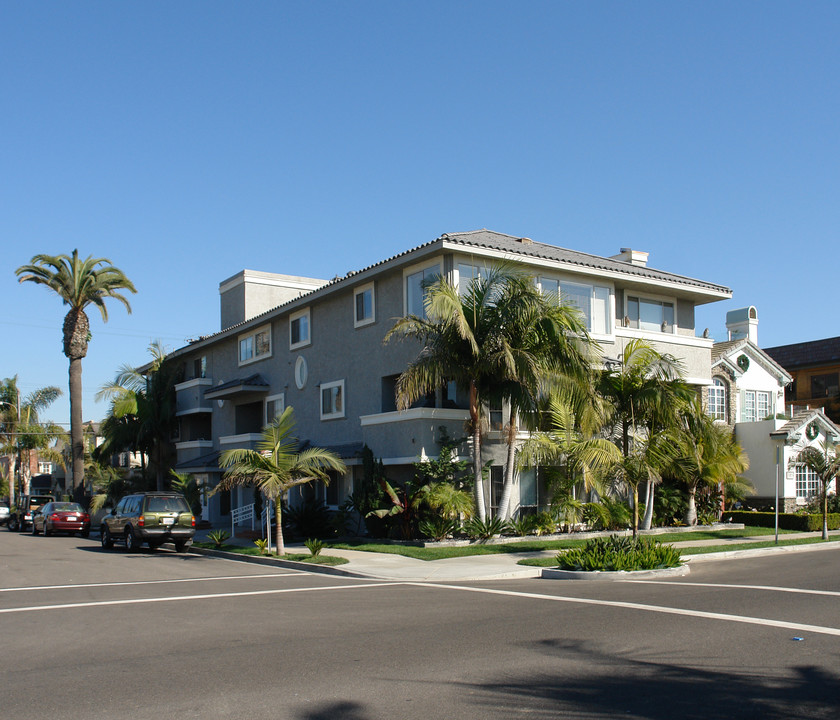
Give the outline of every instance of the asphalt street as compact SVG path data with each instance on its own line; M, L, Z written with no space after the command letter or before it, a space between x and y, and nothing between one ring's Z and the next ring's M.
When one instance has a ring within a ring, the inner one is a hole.
M0 531L0 630L4 658L0 672L0 716L4 718L287 718L291 720L348 720L524 718L835 718L840 710L840 552L833 550L699 564L687 577L662 581L604 582L521 579L452 583L382 581L313 574L166 551L136 553L101 550L94 539L22 535Z

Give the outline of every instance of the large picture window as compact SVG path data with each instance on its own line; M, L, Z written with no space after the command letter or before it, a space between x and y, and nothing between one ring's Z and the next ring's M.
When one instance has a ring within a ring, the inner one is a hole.
M627 297L627 316L629 323L629 327L647 331L673 333L675 332L675 324L674 303L632 296Z
M545 294L556 296L561 304L569 305L577 308L582 314L586 328L589 332L599 334L610 334L612 330L610 319L610 289L606 287L564 281L552 278L541 277L539 281L541 291Z
M406 313L420 317L425 317L425 307L424 303L426 288L431 283L440 275L440 266L436 264L413 272L405 276L405 291Z

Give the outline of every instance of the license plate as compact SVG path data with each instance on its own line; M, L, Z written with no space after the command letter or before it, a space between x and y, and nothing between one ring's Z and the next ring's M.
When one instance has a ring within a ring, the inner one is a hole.
M167 517L163 518L162 519L162 524L167 525L173 525L175 522L175 518Z
M73 522L77 521L77 517L75 516L68 516L65 521L69 521Z

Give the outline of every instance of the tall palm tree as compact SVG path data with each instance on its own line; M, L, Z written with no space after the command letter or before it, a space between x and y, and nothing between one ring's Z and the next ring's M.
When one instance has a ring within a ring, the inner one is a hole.
M398 320L386 336L386 341L396 338L419 340L423 346L418 356L399 377L396 388L397 408L405 409L418 399L452 382L469 396L469 429L472 439L473 468L477 515L482 522L487 516L481 458L481 408L493 392L501 392L509 398L517 382L535 394L541 365L530 353L522 351L527 344L514 345L514 319L521 320L541 302L530 277L523 269L505 263L491 268L484 275L471 279L463 295L444 278L438 278L427 287L424 300L425 316L409 315ZM578 351L567 335L567 328L586 331L567 314L561 322L554 317L537 316L529 327L540 334L540 348L552 338L570 355Z
M226 468L225 475L213 493L241 485L254 485L267 497L276 503L276 527L278 555L286 554L282 533L281 500L289 489L317 480L329 483L329 471L344 473L347 467L334 452L315 447L300 449L299 439L294 435L295 427L293 410L290 405L271 423L265 427L255 449L236 449L225 451L220 456L220 466Z
M671 465L671 473L685 485L688 495L688 500L685 521L687 525L697 525L696 494L699 486L715 487L735 480L749 468L749 458L735 439L731 427L716 423L704 411L696 399L683 413L683 422L676 435L675 457Z
M114 380L102 386L96 396L97 400L105 398L111 401L109 415L101 427L106 439L100 453L112 453L127 449L149 455L155 468L157 490L163 489L167 460L165 450L170 440L175 421L175 408L176 400L174 387L179 378L180 368L175 362L167 358L167 352L158 340L148 346L153 361L141 371L129 365L123 365Z
M610 409L610 420L614 438L625 458L630 458L633 435L639 433L652 435L665 429L677 427L680 409L693 399L694 394L690 387L682 381L682 366L674 356L657 352L649 343L635 338L626 344L619 365L608 367L602 371L597 383L597 389ZM649 529L652 521L654 478L653 474L647 481L645 495L646 514L643 523L643 529Z
M41 421L39 414L61 395L61 390L53 385L41 388L21 397L17 383L18 377L14 376L0 381L0 453L10 456L10 474L14 477L16 467L20 488L24 494L28 493L30 476L30 457L33 452L38 452L40 458L61 462L60 454L51 447L53 441L64 435L64 430L56 424L49 421ZM15 491L13 482L10 486L11 500Z
M832 481L840 475L840 457L837 453L837 446L832 448L824 441L822 449L812 446L804 448L798 455L798 461L813 471L820 481L821 487L820 497L823 517L822 539L827 541L828 537L827 517L828 513L828 488Z
M137 292L128 278L106 258L80 258L75 248L70 256L38 254L33 257L30 264L19 267L15 270L20 282L28 281L44 285L58 295L65 305L71 306L63 322L63 347L65 356L69 359L70 425L73 481L78 493L82 492L84 477L84 449L82 403L82 360L86 355L91 336L89 319L85 311L89 305L97 306L104 322L109 318L104 300L112 298L122 303L130 314L130 304L121 291Z

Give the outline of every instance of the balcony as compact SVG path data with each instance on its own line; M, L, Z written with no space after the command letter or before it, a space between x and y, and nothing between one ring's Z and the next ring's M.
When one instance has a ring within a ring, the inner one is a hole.
M436 457L440 449L440 442L445 431L449 438L454 439L463 437L465 433L465 424L469 419L469 410L442 408L414 408L401 412L386 412L360 417L364 443L372 449L375 455L380 456L392 463L411 463L423 457Z
M262 437L262 433L257 432L251 433L243 433L232 435L219 437L220 451L235 449L256 449L256 446Z
M208 413L212 412L212 403L209 399L205 399L205 392L212 387L212 378L196 378L175 385L176 395L176 416L183 416L198 413Z

